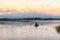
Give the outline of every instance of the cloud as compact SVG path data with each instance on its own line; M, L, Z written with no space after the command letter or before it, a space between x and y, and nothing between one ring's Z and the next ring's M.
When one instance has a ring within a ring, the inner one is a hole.
M33 13L34 12L41 13L41 12L45 14L52 15L60 15L60 0L0 0L0 14L12 14L16 13L21 12L24 14L27 12L28 13Z

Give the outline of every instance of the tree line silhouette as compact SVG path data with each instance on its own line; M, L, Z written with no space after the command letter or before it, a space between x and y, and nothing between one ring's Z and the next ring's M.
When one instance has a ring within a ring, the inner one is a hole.
M9 21L20 20L60 20L60 18L0 18L0 21Z

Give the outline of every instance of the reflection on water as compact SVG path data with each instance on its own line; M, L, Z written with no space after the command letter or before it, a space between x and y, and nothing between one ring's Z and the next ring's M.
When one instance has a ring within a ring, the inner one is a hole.
M55 26L60 24L59 22L53 22L47 21L49 22L45 22L41 21L43 22L38 22L39 26L40 27L35 28L34 23L36 22L7 22L4 24L0 24L0 40L60 40L60 38L59 33L58 35L55 29Z

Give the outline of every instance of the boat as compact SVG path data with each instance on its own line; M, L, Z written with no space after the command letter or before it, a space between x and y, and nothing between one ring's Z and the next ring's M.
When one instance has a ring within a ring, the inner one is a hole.
M36 22L34 26L37 27L40 25Z

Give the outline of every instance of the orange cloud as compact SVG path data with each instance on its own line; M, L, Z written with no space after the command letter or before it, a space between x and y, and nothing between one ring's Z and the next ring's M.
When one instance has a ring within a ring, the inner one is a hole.
M0 0L0 14L8 14L16 12L35 12L40 13L41 12L45 14L54 15L60 15L60 0Z

